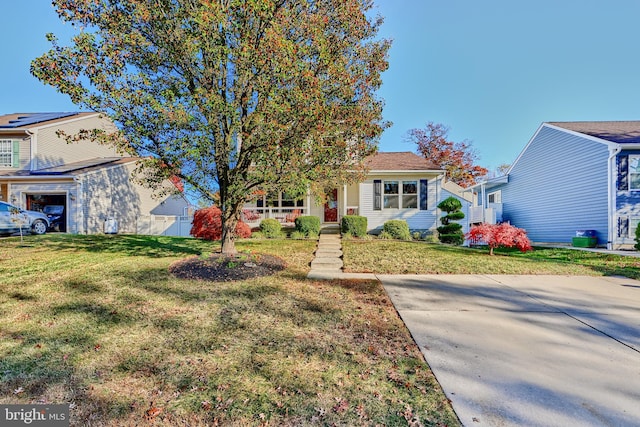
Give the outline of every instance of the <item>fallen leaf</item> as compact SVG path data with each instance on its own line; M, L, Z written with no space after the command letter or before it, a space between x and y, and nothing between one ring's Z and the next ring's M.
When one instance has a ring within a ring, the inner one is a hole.
M163 409L152 405L149 409L145 411L145 416L144 418L149 421L153 421L156 417L162 413Z

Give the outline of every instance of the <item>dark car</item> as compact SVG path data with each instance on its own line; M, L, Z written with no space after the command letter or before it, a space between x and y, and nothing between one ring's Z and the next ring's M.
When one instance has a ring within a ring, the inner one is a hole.
M45 234L49 226L49 220L47 216L40 212L24 210L5 202L0 202L0 234L8 235L20 231L20 229L29 230L34 234Z
M50 224L49 229L56 231L65 231L65 226L64 205L46 205L43 209L43 213L48 217Z

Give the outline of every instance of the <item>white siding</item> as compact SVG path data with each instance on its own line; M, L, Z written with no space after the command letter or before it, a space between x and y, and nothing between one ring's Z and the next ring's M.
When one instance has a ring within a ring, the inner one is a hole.
M137 233L139 218L148 216L155 212L177 216L183 215L187 202L177 203L178 199L168 196L158 199L154 198L151 190L132 182L131 173L135 167L135 163L127 163L89 173L82 177L85 203L86 232L90 234L103 232L105 219L112 217L118 221L118 231L124 233ZM168 203L163 203L168 199Z
M118 157L119 155L114 148L89 141L68 144L64 139L57 136L56 132L63 129L67 134L71 135L75 134L82 129L104 129L108 131L114 127L107 119L101 119L97 115L83 118L46 127L40 128L34 138L36 138L35 151L33 155L32 169L41 169L80 161L94 158L105 157Z
M360 215L368 218L368 230L381 229L385 222L392 219L399 219L406 220L411 230L433 230L437 227L438 211L436 206L439 202L439 197L442 192L440 188L440 180L433 176L416 175L401 175L369 176L360 186L360 198L359 203L360 211ZM413 181L418 181L421 179L428 179L428 189L427 210L413 209L391 209L373 210L373 203L374 198L373 189L373 184L376 179L384 180Z

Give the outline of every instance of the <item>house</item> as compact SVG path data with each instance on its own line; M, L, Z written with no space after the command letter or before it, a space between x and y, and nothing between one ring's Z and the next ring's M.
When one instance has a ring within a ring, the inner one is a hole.
M609 121L605 122L548 122L541 125L512 165L506 175L478 184L471 189L478 197L478 205L471 208L470 222L482 222L484 217L489 222L507 221L516 226L527 230L529 238L534 242L553 243L570 243L578 230L595 230L598 245L614 249L631 248L634 243L634 234L640 220L640 121Z
M439 218L441 214L437 206L441 201L452 195L463 201L463 209L469 206L469 195L463 193L463 189L454 183L445 181L445 172L436 165L411 152L380 152L365 160L368 171L365 181L355 184L343 185L330 191L326 196L325 204L316 204L316 199L311 193L299 201L282 193L267 194L244 207L242 220L255 227L263 218L275 218L286 224L291 224L298 215L310 215L319 217L322 224L338 224L344 215L358 215L367 217L369 231L375 233L381 230L383 225L387 220L396 219L406 220L411 231L432 232L440 225Z
M190 221L183 224L179 219L186 214L187 202L182 196L171 196L158 200L153 196L152 191L132 181L130 177L139 159L120 156L114 148L89 141L68 144L58 133L74 134L83 129L114 129L113 123L99 113L62 113L33 113L0 115L0 199L26 209L42 211L54 206L63 211L60 232L91 234L104 232L107 219L116 219L109 222L111 231L144 234L156 234L189 235Z

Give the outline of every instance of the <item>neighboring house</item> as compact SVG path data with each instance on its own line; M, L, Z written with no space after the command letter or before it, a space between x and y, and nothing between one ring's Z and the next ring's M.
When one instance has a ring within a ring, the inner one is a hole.
M461 187L451 182L445 182L445 172L436 165L411 152L381 152L367 159L368 174L362 183L341 186L330 191L323 206L314 202L316 198L309 194L305 199L295 200L284 193L265 195L251 204L244 205L243 220L253 226L258 225L263 218L275 218L286 224L291 224L298 215L310 215L319 217L322 224L339 223L344 215L359 215L367 217L369 231L375 232L380 231L387 220L396 219L406 220L413 231L432 232L439 226L441 213L437 207L439 202L452 195L461 200L466 214L469 203L466 199L469 195L464 193Z
M553 122L543 123L504 176L489 180L472 187L478 198L478 207L472 208L471 222L482 222L482 215L490 221L508 221L513 225L525 229L531 241L547 243L570 243L578 230L595 230L599 246L606 246L610 249L629 248L634 244L634 233L640 219L640 121L614 121L610 122Z
M179 218L186 215L188 203L182 196L167 196L160 200L154 198L151 190L133 182L130 177L138 159L121 157L114 148L87 141L69 144L56 133L61 130L71 135L82 129L114 129L114 125L99 113L26 113L0 116L0 199L26 209L41 211L46 210L45 206L63 206L62 232L90 234L105 232L105 221L110 218L117 220L117 231L126 233L188 235L191 222L180 223Z

